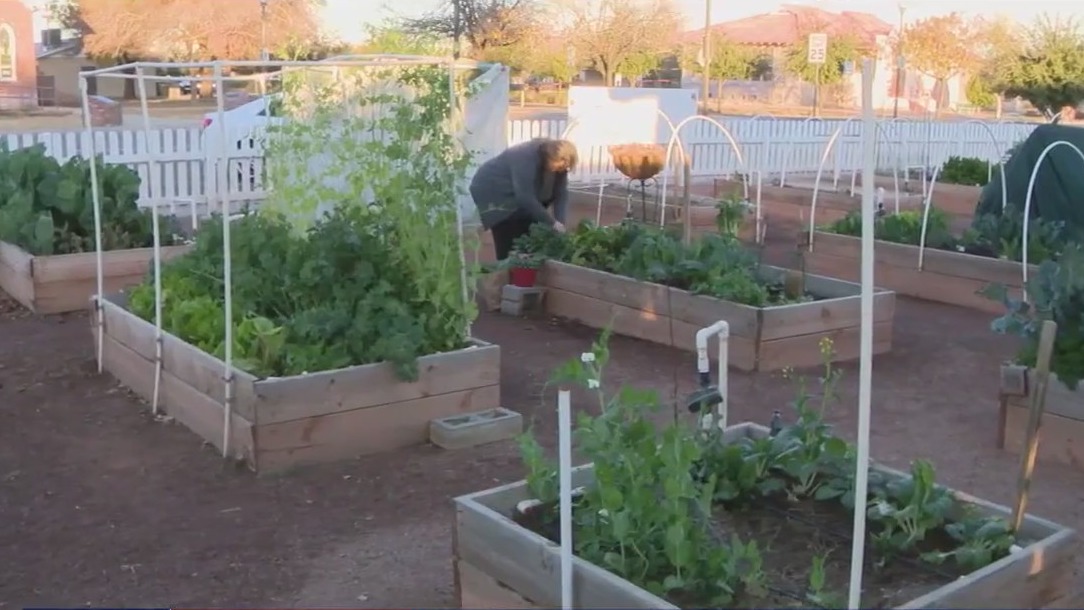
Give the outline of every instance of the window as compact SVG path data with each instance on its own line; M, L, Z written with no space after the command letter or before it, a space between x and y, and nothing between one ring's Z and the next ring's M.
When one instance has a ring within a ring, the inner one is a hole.
M0 24L0 81L11 81L16 80L16 39L14 30L9 24Z

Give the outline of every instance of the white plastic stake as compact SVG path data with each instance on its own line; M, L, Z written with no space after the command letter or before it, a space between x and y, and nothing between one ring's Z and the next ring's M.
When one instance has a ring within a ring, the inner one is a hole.
M563 610L573 610L573 555L571 459L571 397L569 389L561 389L558 394L559 472L560 534L561 545L560 550L561 594Z
M857 463L855 485L855 500L848 609L855 610L860 608L863 574L868 486L870 421L872 373L873 302L874 272L874 184L876 165L875 151L876 141L876 124L872 104L875 64L869 59L863 61L862 76L863 137L862 218L862 249L860 307L861 314L860 337L860 379L858 413Z
M145 141L147 145L148 167L147 192L151 194L153 250L154 287L155 297L155 348L156 352L154 381L152 397L152 414L158 415L161 389L163 357L162 298L160 219L158 205L159 191L155 188L158 183L158 167L157 146L150 145L153 140L144 67L136 67L137 83Z
M80 86L83 111L84 133L89 148L91 189L95 232L96 256L96 292L95 305L98 331L97 338L97 366L99 374L103 372L104 327L104 306L102 302L104 287L104 257L102 245L101 198L97 167L97 153L91 117L87 78L85 74L80 74Z
M227 131L224 120L225 108L225 88L222 62L214 62L213 68L216 102L216 118L219 134L217 161L216 165L218 197L221 203L221 215L223 226L223 251L224 255L223 272L225 338L224 353L224 371L223 375L224 395L222 457L228 457L232 432L233 384L233 370L232 260L230 211L231 205L227 166L229 158L227 143Z

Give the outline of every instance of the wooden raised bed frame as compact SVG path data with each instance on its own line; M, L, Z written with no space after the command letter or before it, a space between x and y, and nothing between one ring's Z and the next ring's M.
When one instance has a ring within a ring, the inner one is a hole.
M955 305L993 314L1005 313L1003 303L981 296L978 291L991 284L1004 284L1014 298L1021 298L1023 291L1022 267L1020 262L985 257L930 248L926 248L922 270L918 268L919 247L877 240L875 246L875 281L877 285L904 295L931 301ZM815 231L812 251L803 248L805 269L809 272L856 282L860 275L861 239L822 231ZM1037 272L1037 267L1033 265L1029 267L1029 278Z
M453 563L457 595L463 608L489 609L561 607L559 546L510 520L517 502L531 499L525 481L519 482L456 498L456 519L453 540ZM1076 539L1074 531L1049 521L1028 515L1020 531L1029 543L1024 549L898 607L910 608L1042 608L1061 602L1063 607L1073 607L1072 592ZM579 557L574 557L574 608L674 609L674 605ZM1010 517L1010 509L954 491L957 497L989 515ZM744 436L763 436L768 430L755 424L742 424L726 430L725 439L732 441ZM573 486L588 485L594 474L589 464L573 471ZM891 476L906 477L905 473L875 465L871 466Z
M806 291L825 298L814 302L759 308L694 294L678 289L564 263L547 261L540 282L546 287L545 308L550 315L571 319L595 328L611 327L615 333L687 350L695 351L695 332L720 320L730 323L729 364L741 370L778 370L789 367L813 366L823 362L820 343L825 337L834 341L834 361L858 359L860 330L860 287L856 284L814 275L806 275ZM888 353L891 349L895 296L893 292L877 289L874 299L874 354ZM786 271L775 267L761 266L762 273L780 276Z
M279 472L303 465L346 459L428 442L429 420L500 407L500 347L476 341L473 347L419 358L420 378L415 382L403 382L395 377L391 364L379 363L290 377L260 379L239 369L233 368L231 453L259 473ZM224 362L173 335L163 332L162 343L163 362L159 404L164 412L221 450L224 419ZM104 329L93 327L94 333L104 330L103 368L148 402L153 394L155 363L155 326L126 310L123 294L103 298Z
M97 293L97 254L93 252L60 255L36 256L10 243L0 241L0 288L23 306L37 314L56 314L86 309L92 296ZM106 293L115 292L139 283L143 280L153 264L154 248L134 249L103 252L103 288ZM161 255L163 262L172 259L188 251L189 245L161 247Z
M1072 391L1052 373L1048 387L1038 449L1038 458L1062 463L1084 471L1084 392L1082 387ZM1003 365L1001 372L998 447L1018 454L1023 451L1030 408L1029 394L1034 373L1025 366L1015 365Z

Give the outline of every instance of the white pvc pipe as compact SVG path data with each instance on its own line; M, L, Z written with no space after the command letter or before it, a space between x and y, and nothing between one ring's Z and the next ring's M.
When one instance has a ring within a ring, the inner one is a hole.
M230 211L230 198L228 163L227 132L224 118L225 110L225 96L222 62L214 62L214 82L216 90L216 122L219 130L217 176L217 193L221 206L223 229L224 320L225 324L224 367L223 379L224 385L223 423L222 457L228 457L232 432L233 374L232 259Z
M717 386L721 399L714 416L710 413L702 414L702 427L709 430L712 425L717 425L721 429L726 429L728 418L728 355L729 325L727 321L721 320L709 326L698 330L695 336L695 342L697 354L697 365L698 373L703 377L710 374L710 360L708 354L708 341L713 335L718 338Z
M562 609L573 610L573 531L572 508L571 405L571 395L569 390L561 389L558 394L559 473L560 553L560 574Z
M596 226L601 226L601 221L603 201L604 197L605 181L603 178L599 178L598 197L596 215Z
M676 142L682 152L684 162L684 148L679 134L685 125L696 120L701 120L713 124L720 129L729 142L736 155L745 182L745 197L748 198L748 178L744 159L739 146L727 128L718 121L705 115L694 115L680 121L674 128L667 146L661 190L660 217L664 216L666 207L667 191L667 175L664 169L669 167L672 158L673 148Z
M461 59L450 61L447 57L380 54L360 54L335 57L320 61L302 60L282 60L272 61L250 60L225 60L194 62L134 62L81 72L81 77L110 77L135 80L134 70L140 66L150 69L175 69L200 70L220 66L228 68L240 67L245 68L273 68L296 67L307 68L365 66L386 63L391 60L398 66L453 65L460 69L472 69L484 63L475 60ZM147 75L149 81L178 81L191 79L185 76ZM231 75L229 80L257 80L262 77L257 73L249 75Z
M104 306L102 302L104 290L104 257L102 245L101 197L97 166L97 151L91 118L87 79L84 73L79 76L83 110L84 132L88 142L91 186L95 233L96 262L96 292L95 305L98 327L96 353L97 366L99 375L103 372L104 326Z
M871 407L873 326L874 257L874 178L876 167L875 151L876 145L876 124L872 103L875 63L868 59L863 61L863 142L864 164L862 186L862 250L860 308L861 312L860 339L860 374L854 514L848 605L850 610L858 610L861 606L868 494L869 446Z
M145 141L147 145L148 165L148 191L151 195L154 282L155 304L155 370L151 404L152 414L157 415L159 411L163 363L162 300L161 259L161 240L159 222L158 198L154 186L157 181L158 164L156 147L151 145L152 132L144 71L144 67L137 67L137 87L140 103Z
M456 218L456 226L463 302L466 307L471 304L469 277L466 259L464 237L464 226L462 209L458 198L455 202ZM463 122L459 111L456 84L456 74L454 66L448 65L448 72L450 99L449 120L451 133L456 134L460 133L460 128ZM473 321L468 317L464 330L466 339L472 337ZM457 145L462 143L456 138Z
M1048 145L1041 153L1034 166L1028 183L1023 214L1022 257L1022 274L1023 280L1026 284L1028 276L1029 219L1034 186L1042 163L1053 149L1059 146L1066 146L1075 151L1084 164L1084 151L1068 141L1058 140ZM1028 300L1026 290L1024 290L1024 301Z

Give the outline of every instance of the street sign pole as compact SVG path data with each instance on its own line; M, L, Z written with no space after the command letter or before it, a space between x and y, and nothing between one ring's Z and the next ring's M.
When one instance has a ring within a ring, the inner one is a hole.
M819 115L822 68L826 61L828 42L828 36L824 33L812 33L808 35L807 50L807 63L815 66L815 85L813 107L813 112L814 116Z

